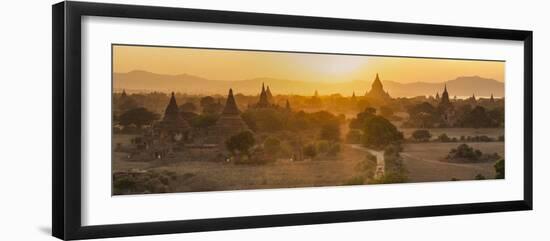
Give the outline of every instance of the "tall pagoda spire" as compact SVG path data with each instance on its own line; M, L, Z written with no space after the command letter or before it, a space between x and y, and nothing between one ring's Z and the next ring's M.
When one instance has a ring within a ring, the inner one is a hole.
M377 73L374 81L372 85L372 89L378 89L383 91L383 86L379 78L379 74Z
M493 93L491 93L490 100L491 104L492 103L494 102L494 98Z
M260 99L256 106L260 108L265 108L270 106L270 105L264 83L262 83L262 89L260 95Z
M290 112L291 108L288 98L286 101L286 107L285 105L286 110L289 110Z
M180 114L178 106L176 102L175 95L172 91L170 99L165 111L163 120L155 127L160 129L169 133L173 134L177 132L184 132L189 130L190 126L187 122Z
M440 106L445 106L450 104L449 96L446 85L445 83L443 94L442 92L440 103Z
M383 88L382 81L381 83L379 75L377 72L375 79L372 84L371 87L370 91L367 92L365 96L370 99L379 102L386 102L391 100L391 97L388 92L386 92Z
M222 114L239 114L240 112L237 106L236 102L234 98L232 89L230 88L224 109L222 112Z
M171 94L171 97L167 106L165 110L164 118L165 120L170 119L178 119L179 115L179 111L178 106L176 102L175 95L173 91Z
M122 92L121 97L123 97L123 98L127 96L125 89L123 89Z

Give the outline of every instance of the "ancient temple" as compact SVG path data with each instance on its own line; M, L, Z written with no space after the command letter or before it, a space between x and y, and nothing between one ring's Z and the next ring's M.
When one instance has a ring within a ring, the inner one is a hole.
M379 78L379 75L377 74L369 92L366 93L365 97L374 102L381 103L385 103L391 100L391 96L385 91L384 92L383 86Z
M230 89L226 102L225 106L219 118L216 123L216 134L221 137L220 142L224 142L226 138L241 132L249 129L245 122L243 120L240 115L240 111L237 106L236 102L234 98L232 89Z
M443 123L444 126L450 127L454 125L456 121L456 115L455 110L453 105L450 101L448 92L445 84L444 90L441 96L438 106L438 110L441 115L441 119Z
M262 88L261 90L259 102L254 106L257 108L267 108L271 106L271 104L270 104L267 92L263 83L262 84Z
M158 123L154 127L154 128L160 136L161 140L176 141L185 140L190 132L191 127L187 122L180 114L178 106L175 99L174 92L172 92L171 97L167 106L164 113L163 119Z
M266 93L267 99L269 103L274 103L273 98L273 96L270 90L269 84L266 89Z
M471 97L469 99L470 104L473 105L477 105L477 100L474 93L473 93Z

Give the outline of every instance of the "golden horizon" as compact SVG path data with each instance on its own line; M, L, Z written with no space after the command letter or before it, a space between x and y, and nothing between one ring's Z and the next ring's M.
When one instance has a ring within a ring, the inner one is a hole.
M501 61L451 59L408 57L402 57L305 53L210 49L192 48L138 46L113 45L113 73L129 73L135 71L143 71L163 75L191 75L207 79L229 81L265 78L322 83L345 83L357 81L365 81L372 82L373 76L377 73L383 73L383 81L392 81L403 84L419 82L432 83L441 83L461 77L477 76L498 81L504 82L505 62Z

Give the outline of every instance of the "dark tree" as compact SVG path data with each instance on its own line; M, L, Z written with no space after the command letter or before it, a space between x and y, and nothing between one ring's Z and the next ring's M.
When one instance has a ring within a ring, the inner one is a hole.
M202 114L196 116L191 119L191 125L196 128L205 128L210 127L215 125L219 117L218 115L214 114Z
M474 108L468 113L462 116L460 123L461 126L464 127L479 128L496 127L496 121L493 121L488 114L484 108L480 106L477 106Z
M242 115L243 119L252 130L259 132L271 132L283 130L285 127L285 121L287 117L288 113L283 112L275 109L267 108L263 108L259 109L249 109L245 111Z
M190 102L186 102L188 103L185 103L180 106L179 105L180 112L195 112L197 111L197 107L195 106L196 105Z
M227 148L232 154L237 155L244 154L248 156L249 156L249 151L251 147L255 144L255 140L252 132L248 131L243 131L227 139L225 143Z
M438 138L439 141L442 142L450 142L454 140L450 138L446 133L442 133Z
M135 125L139 128L144 125L148 125L152 124L152 122L158 119L159 115L155 113L151 112L146 109L142 107L138 108L136 108L129 110L125 112L118 118L120 122L121 125L126 126L133 124Z
M385 118L379 116L375 116L367 120L364 127L362 142L364 146L379 148L384 147L392 143L397 142L403 139L403 134L397 130L395 126Z
M423 102L423 103L413 106L408 109L409 116L409 120L405 123L406 126L423 128L429 128L434 127L436 123L440 121L439 115L437 109L427 102Z
M419 129L421 130L415 130L412 134L412 136L415 140L424 142L429 141L432 135L431 134L428 130L424 129Z
M205 96L200 99L200 104L202 108L203 108L209 105L214 104L215 104L215 99L213 97L209 96Z
M363 129L367 121L376 116L376 109L370 107L366 107L364 111L357 114L356 117L351 120L349 126L352 129Z

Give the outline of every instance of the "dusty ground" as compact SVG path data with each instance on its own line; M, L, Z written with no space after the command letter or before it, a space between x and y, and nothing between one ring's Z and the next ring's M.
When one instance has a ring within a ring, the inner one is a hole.
M472 180L478 173L484 176L488 179L494 178L495 172L493 166L495 162L472 163L450 163L440 161L448 154L449 150L459 145L460 143L417 143L404 145L404 151L400 154L403 156L405 165L409 171L409 182L445 181L450 181L453 177L462 180ZM480 150L484 153L497 153L504 158L504 142L488 142L486 143L466 143L469 145Z
M356 175L356 166L359 160L363 159L365 154L361 151L345 146L342 151L341 158L334 160L309 160L297 162L282 159L272 163L260 165L248 165L218 162L201 162L197 161L175 162L158 161L144 162L127 161L123 153L114 153L113 171L121 171L133 168L144 170L167 170L175 172L178 176L176 183L169 184L172 192L206 191L225 190L260 189L273 188L306 187L327 186L336 186L343 185Z
M342 152L337 160L314 160L295 162L281 159L276 162L263 165L247 165L217 162L195 162L191 161L183 162L174 161L170 162L157 160L148 162L142 162L128 161L127 154L120 152L114 152L112 167L113 171L125 171L130 169L151 170L167 170L176 172L178 178L170 184L170 192L177 192L255 189L301 187L330 186L343 185L359 174L356 169L357 163L365 158L364 150L355 148L350 145L342 145ZM450 149L457 147L461 143L444 143L431 142L421 143L405 144L402 154L406 166L409 171L409 182L448 181L454 178L465 180L473 180L476 175L480 174L488 178L493 178L495 174L493 166L494 162L463 164L442 162L441 160L447 155ZM496 152L504 157L504 142L490 142L488 143L467 143L473 147L479 149L486 154ZM484 135L497 136L501 134L500 130L479 129L474 132L469 132L465 130L451 132L441 128L440 131L452 136L454 132L469 135ZM123 146L128 144L132 136L122 135L115 135L113 143L121 142Z
M428 129L432 136L432 139L436 138L443 133L447 134L451 138L456 137L458 140L462 136L479 136L483 135L494 138L498 138L499 136L504 135L504 128L477 128L479 129L471 128L431 128ZM420 128L399 128L399 131L403 132L405 138L410 138L413 132Z

